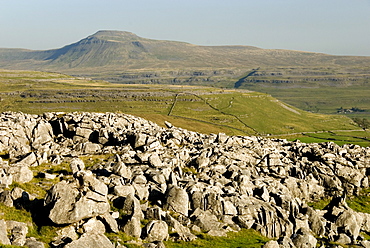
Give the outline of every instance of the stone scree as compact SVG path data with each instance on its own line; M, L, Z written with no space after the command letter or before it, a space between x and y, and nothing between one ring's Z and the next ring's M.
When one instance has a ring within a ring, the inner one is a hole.
M333 143L309 144L284 140L216 134L207 135L178 128L167 122L165 128L143 119L129 115L109 113L47 113L40 115L7 112L0 114L0 183L2 187L0 201L4 204L11 207L34 198L20 188L7 189L12 182L25 183L33 180L33 168L47 162L52 167L66 161L70 164L71 174L42 173L46 180L60 177L61 181L52 186L44 199L43 214L59 228L51 247L124 247L119 240L115 246L103 233L110 232L123 232L136 238L136 243L145 247L164 247L163 241L169 239L191 241L197 238L196 233L205 232L214 236L225 236L227 232L238 231L242 228L251 228L274 240L267 243L264 247L316 247L317 238L324 237L329 241L345 244L356 244L360 247L370 247L370 242L361 237L360 232L370 232L370 214L355 212L345 202L346 196L358 194L361 189L369 187L370 149L354 145L339 146ZM44 248L44 244L34 238L26 238L28 228L26 223L0 220L0 243ZM113 154L109 162L98 162L87 169L78 155ZM324 210L314 210L306 202L329 198L333 199Z

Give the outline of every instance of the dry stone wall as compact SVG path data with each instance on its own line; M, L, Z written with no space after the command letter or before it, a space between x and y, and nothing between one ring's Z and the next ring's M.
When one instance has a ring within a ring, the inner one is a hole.
M242 228L252 228L277 241L267 243L265 247L316 247L318 237L325 237L332 242L358 244L368 248L370 244L361 237L360 231L370 232L370 215L356 212L349 208L345 201L345 196L358 194L361 189L369 186L370 149L352 145L339 146L333 143L309 144L278 139L269 139L258 137L228 136L224 134L214 134L206 135L177 128L169 123L162 127L143 119L129 115L112 113L47 113L39 115L8 112L0 114L0 183L3 189L0 195L0 201L9 206L29 193L17 188L18 193L8 189L13 182L24 183L33 179L32 169L46 162L52 166L69 160L71 175L51 187L43 201L45 216L60 229L51 247L115 247L103 234L107 232L124 232L138 239L145 247L164 247L163 241L170 238L188 241L196 239L195 233L204 232L214 236L225 236L227 232L238 231ZM78 155L113 154L114 159L109 162L100 162L87 169ZM14 238L14 229L8 228L8 222L0 221L0 242L4 244L16 244L19 238ZM333 201L323 210L313 210L306 202L333 197ZM21 242L40 245L40 242L26 237L23 229ZM48 175L51 179L61 175Z

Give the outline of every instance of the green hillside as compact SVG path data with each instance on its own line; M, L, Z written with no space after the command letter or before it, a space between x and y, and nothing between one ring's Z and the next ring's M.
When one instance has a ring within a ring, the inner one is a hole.
M251 75L243 79L239 86L239 89L246 89L263 92L270 94L279 99L285 102L304 110L317 113L333 114L340 113L352 118L366 118L370 119L370 66L353 68L335 67L300 68L302 67L280 68L261 68L257 70Z
M195 86L128 85L120 84L113 84L103 81L92 81L88 79L71 77L63 74L28 71L10 71L2 70L0 74L1 103L0 111L22 111L28 113L40 114L44 112L57 111L69 112L74 111L122 112L143 117L163 125L164 121L169 121L177 126L205 133L215 133L222 132L235 135L271 135L332 130L345 130L358 129L350 119L340 115L324 115L311 113L303 111L281 102L267 94L243 90L232 90Z
M193 77L204 76L218 76L221 69L228 69L228 76L236 77L254 68L270 66L276 67L289 66L366 66L370 61L370 57L348 56L333 56L324 54L286 50L264 49L248 46L200 46L182 42L146 39L129 32L117 31L100 31L77 42L58 49L39 51L16 49L0 49L0 68L11 69L25 69L52 70L65 73L80 75L88 75L96 77L114 78L117 82L121 78L125 82L125 74L129 71L135 74L136 78L131 78L132 82L141 82L146 78L161 80L169 76L173 79L181 75L176 75L177 70L185 71ZM165 70L164 78L159 74ZM154 76L153 72L158 72Z
M112 83L129 84L152 84L195 85L222 88L236 88L263 92L303 110L318 113L336 114L338 110L352 118L366 118L370 121L370 104L368 95L370 94L370 57L360 56L335 56L324 54L298 51L271 49L264 49L248 46L200 46L182 42L147 39L128 32L116 31L100 31L75 43L56 49L41 51L37 51L21 49L0 49L0 68L10 69L34 70L64 73L76 76L108 81ZM353 112L352 109L362 110Z

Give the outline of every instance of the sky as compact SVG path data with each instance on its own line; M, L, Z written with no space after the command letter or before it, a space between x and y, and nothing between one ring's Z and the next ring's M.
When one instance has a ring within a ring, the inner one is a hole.
M0 0L0 48L22 48L40 50L59 48L78 41L100 30L116 30L133 32L139 36L152 39L181 41L199 45L246 45L269 49L285 49L316 52L338 55L351 55L370 56L370 0L226 0L45 0Z

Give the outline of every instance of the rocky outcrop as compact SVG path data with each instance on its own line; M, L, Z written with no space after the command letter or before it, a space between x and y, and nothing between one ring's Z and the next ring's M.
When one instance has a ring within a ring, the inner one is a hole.
M228 136L223 134L206 135L177 128L166 122L166 129L148 121L130 115L107 113L46 113L40 116L9 112L0 115L0 154L4 154L0 162L0 182L4 189L0 194L0 200L9 207L23 195L6 189L13 182L23 183L33 179L32 170L46 161L52 166L64 161L69 163L70 173L49 189L44 201L46 216L56 225L61 228L52 244L56 247L107 247L114 246L102 233L122 231L144 242L147 247L162 245L168 238L187 241L196 239L195 232L205 232L214 236L223 236L230 231L237 231L241 228L252 228L277 241L265 245L269 247L316 247L319 237L335 242L361 243L360 232L370 230L370 216L355 212L345 204L345 195L352 195L369 186L370 149L352 145L339 146L333 143L309 144L257 137ZM88 167L77 157L92 154L112 154L111 160L98 162ZM315 210L307 206L307 202L332 197L333 201L323 211ZM0 242L7 243L5 232L0 223Z
M81 171L77 173L74 181L70 183L63 181L58 183L51 188L45 199L45 206L50 209L49 218L56 224L69 224L77 222L81 220L106 214L109 211L110 207L107 197L108 189L104 183L96 179L90 171Z

